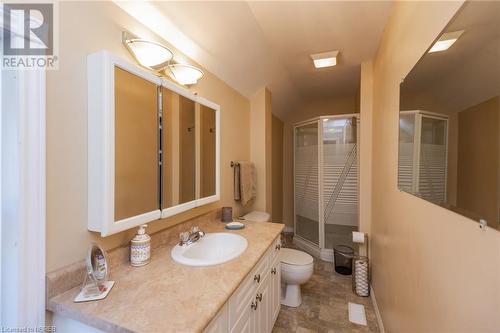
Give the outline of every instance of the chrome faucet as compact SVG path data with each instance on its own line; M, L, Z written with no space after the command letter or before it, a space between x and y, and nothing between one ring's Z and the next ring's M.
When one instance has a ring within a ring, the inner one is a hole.
M200 228L196 226L192 228L191 228L190 232L184 232L180 233L180 240L179 245L182 246L187 246L198 241L200 239L205 235L205 234L206 233L199 229Z

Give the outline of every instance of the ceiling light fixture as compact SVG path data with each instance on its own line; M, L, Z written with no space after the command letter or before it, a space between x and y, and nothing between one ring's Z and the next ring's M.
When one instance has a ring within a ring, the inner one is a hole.
M450 32L444 33L436 42L431 48L428 52L429 53L444 51L451 47L458 39L462 34L465 30L459 30L461 31Z
M182 64L172 64L168 65L164 72L179 83L183 85L191 85L196 84L198 80L202 78L204 74L203 71L196 67L190 65Z
M337 63L337 59L339 52L340 51L329 51L331 52L327 52L315 54L310 55L310 56L313 61L315 68L322 68L335 66Z
M168 62L172 60L173 56L172 51L162 44L156 42L138 38L126 32L122 32L122 42L134 57L138 63L145 67L158 71L168 65Z

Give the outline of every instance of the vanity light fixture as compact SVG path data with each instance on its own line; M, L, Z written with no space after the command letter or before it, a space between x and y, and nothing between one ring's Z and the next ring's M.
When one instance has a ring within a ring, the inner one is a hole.
M465 30L459 30L461 31L448 32L443 34L436 42L431 48L428 52L429 53L444 51L451 47L458 39L462 34Z
M156 42L138 38L126 32L122 32L122 42L134 57L138 63L145 67L158 71L168 65L169 61L171 61L173 57L172 51L162 44Z
M340 51L331 51L327 52L309 55L313 61L315 69L316 68L322 68L335 66L337 63L337 59L339 52Z
M196 67L190 65L182 64L172 64L167 66L165 70L165 74L169 75L173 79L180 84L185 85L191 85L196 84L198 80L202 78L204 74L203 71Z

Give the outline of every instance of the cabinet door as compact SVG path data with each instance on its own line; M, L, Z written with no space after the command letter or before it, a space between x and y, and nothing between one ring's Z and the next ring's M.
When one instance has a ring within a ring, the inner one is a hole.
M114 104L115 108L114 118L115 124L115 156L114 167L115 171L114 188L114 220L117 221L154 211L159 209L158 158L158 136L157 86L153 83L116 66L114 70L115 94Z
M264 280L257 291L256 300L257 307L256 314L253 318L252 324L253 332L263 333L266 332L271 332L272 327L271 322L270 303L271 301L269 283L271 281L269 277L270 274L267 274Z
M271 273L270 276L271 296L270 294L271 302L270 308L271 318L270 322L271 324L271 330L277 318L280 310L281 294L281 273L280 260L278 255L271 265L270 269Z
M257 316L257 312L254 306L255 302L255 295L252 294L247 298L244 306L239 313L239 318L231 329L231 333L253 333L257 332L255 329L255 321L256 323L255 317Z

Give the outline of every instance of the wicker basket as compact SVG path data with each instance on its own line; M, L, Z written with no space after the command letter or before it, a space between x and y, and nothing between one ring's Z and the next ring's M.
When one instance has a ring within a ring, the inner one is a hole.
M364 297L368 297L370 294L369 271L369 262L368 257L364 256L355 256L352 265L353 269L352 280L353 291L356 295Z

